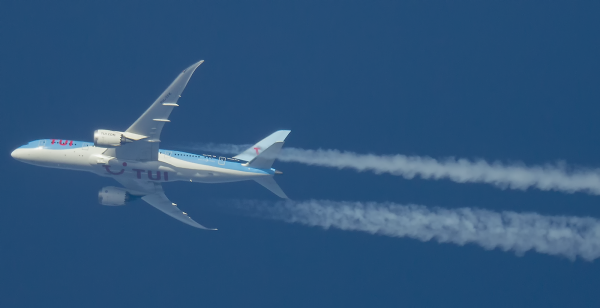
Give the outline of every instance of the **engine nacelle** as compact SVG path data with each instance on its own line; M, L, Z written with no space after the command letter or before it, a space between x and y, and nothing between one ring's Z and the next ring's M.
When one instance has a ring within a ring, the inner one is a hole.
M95 146L100 147L117 147L127 143L147 138L147 136L137 134L128 132L124 132L105 130L95 130L94 133L94 142Z
M133 142L125 137L123 132L114 131L106 130L95 130L94 133L94 142L95 146L102 147L117 147L122 145L128 142Z
M110 186L108 187L104 187L99 191L98 198L99 203L103 205L112 206L119 206L124 205L131 200L131 196L128 192L122 189L116 187Z

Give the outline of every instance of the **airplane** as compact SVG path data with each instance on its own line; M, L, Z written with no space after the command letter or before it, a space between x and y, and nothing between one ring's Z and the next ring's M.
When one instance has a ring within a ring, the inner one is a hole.
M193 73L204 61L202 60L185 69L141 116L124 132L101 129L94 131L93 142L58 139L44 139L32 141L14 150L10 155L19 161L38 166L53 168L92 172L98 175L113 178L124 187L107 186L99 190L98 199L100 204L108 206L122 206L134 200L140 199L170 216L193 227L209 230L215 230L203 226L191 218L174 203L168 199L163 190L162 183L176 181L186 181L202 183L219 183L254 180L281 198L288 198L274 179L274 175L283 173L271 167L291 130L278 130L233 158L203 154L196 154L159 148L161 133L164 125L170 121L169 116L174 108L179 106L178 101Z

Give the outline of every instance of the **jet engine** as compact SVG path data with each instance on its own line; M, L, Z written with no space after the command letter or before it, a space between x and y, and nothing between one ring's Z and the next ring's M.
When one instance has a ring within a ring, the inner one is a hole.
M112 206L119 206L124 205L131 200L131 196L128 192L122 189L116 187L110 186L108 187L104 187L99 191L98 198L99 203L103 205Z
M94 144L99 147L117 147L122 145L128 142L133 142L132 140L128 140L123 134L123 132L114 131L106 130L96 130L94 133Z
M132 133L115 131L105 130L95 130L94 133L94 142L95 146L102 147L117 147L127 143L133 142L142 139L146 138L146 136L136 134Z

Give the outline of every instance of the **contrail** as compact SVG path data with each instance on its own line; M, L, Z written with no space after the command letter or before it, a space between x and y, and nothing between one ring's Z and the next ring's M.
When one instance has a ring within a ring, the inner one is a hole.
M569 168L564 164L528 166L521 163L505 164L498 162L489 163L483 160L475 160L448 158L439 160L434 158L418 156L361 154L336 150L310 150L295 148L283 148L277 160L288 162L295 162L310 165L342 169L346 168L358 171L369 171L379 174L387 173L409 179L416 177L435 180L446 179L460 183L487 183L503 188L525 190L529 188L535 188L546 191L551 190L569 193L584 192L595 195L600 195L600 169L577 169ZM250 146L242 145L218 144L206 144L191 147L187 147L196 150L211 151L226 154L238 154Z
M505 251L514 251L518 256L530 250L545 254L561 256L574 260L579 257L590 262L600 256L600 220L587 217L546 216L535 213L495 212L487 210L468 208L451 209L433 208L417 205L402 205L393 203L357 202L342 202L323 200L314 200L297 202L288 200L277 202L249 201L235 201L235 207L252 216L320 227L325 229L332 228L351 231L360 231L394 237L408 237L423 241L434 240L441 243L453 243L461 246L470 243L478 245L487 250L498 249Z

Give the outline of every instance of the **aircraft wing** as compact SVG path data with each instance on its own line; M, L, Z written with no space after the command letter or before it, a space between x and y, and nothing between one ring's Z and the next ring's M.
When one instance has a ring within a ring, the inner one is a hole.
M157 209L170 216L182 222L194 227L207 230L217 230L207 228L201 225L195 221L184 212L180 210L177 206L168 199L164 193L154 193L142 197L142 200L153 206Z
M158 153L161 133L165 123L170 122L169 117L174 107L178 106L177 102L196 68L205 61L202 60L185 69L142 115L125 131L131 133L147 137L140 140L124 144L123 146L112 149L108 149L106 154L112 156L122 159L149 161L158 160Z
M116 180L123 185L131 194L140 196L143 195L141 199L164 213L182 222L194 227L207 230L217 230L204 227L191 218L184 212L179 209L176 204L170 201L165 195L161 184L147 181L129 180L120 179Z

